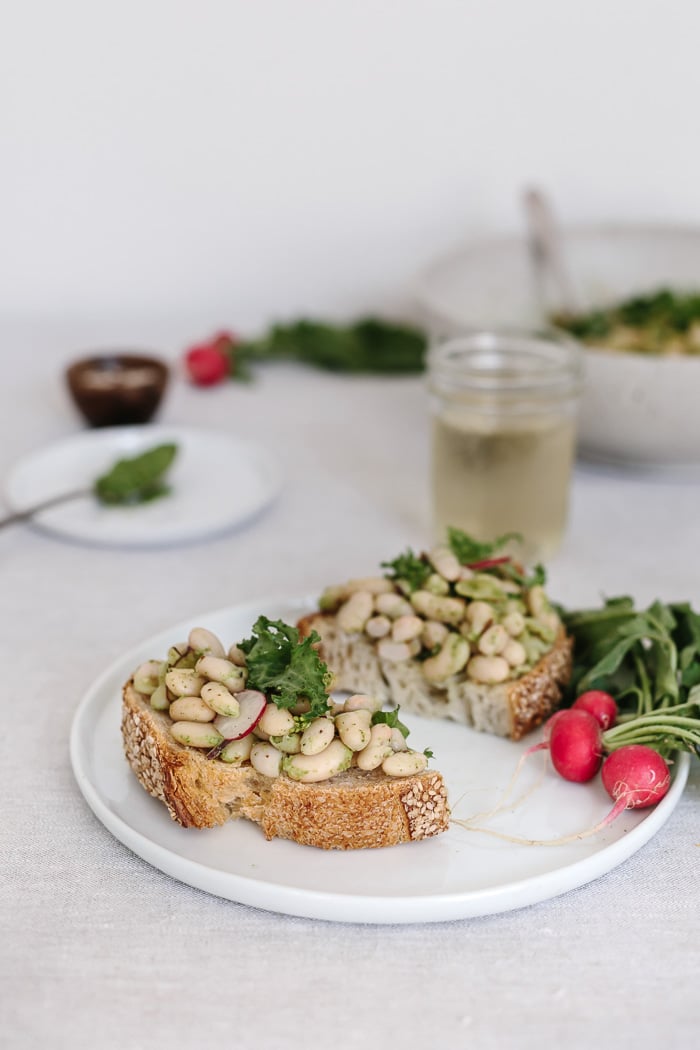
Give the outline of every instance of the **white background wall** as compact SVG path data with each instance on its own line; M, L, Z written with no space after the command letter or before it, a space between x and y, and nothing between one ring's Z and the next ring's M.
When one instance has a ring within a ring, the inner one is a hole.
M341 315L398 302L414 271L464 236L515 228L519 221L517 195L524 181L538 180L551 190L566 219L670 219L700 223L700 3L689 0L196 0L2 0L0 7L0 314L52 317L183 317L192 325L254 328L269 319L307 312Z

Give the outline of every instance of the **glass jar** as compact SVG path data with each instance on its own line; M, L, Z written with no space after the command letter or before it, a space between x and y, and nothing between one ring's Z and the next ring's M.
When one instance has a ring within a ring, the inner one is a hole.
M576 412L582 378L582 359L578 344L562 335L503 331L479 331L434 342L428 356L428 381L431 394L432 424L432 498L436 539L444 540L447 526L457 526L478 540L488 541L511 531L523 537L517 553L527 562L549 559L559 546L566 527L571 472L575 448Z

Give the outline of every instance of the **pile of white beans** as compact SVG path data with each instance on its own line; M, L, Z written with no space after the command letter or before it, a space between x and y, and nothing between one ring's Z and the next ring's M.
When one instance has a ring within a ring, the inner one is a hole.
M166 661L148 660L135 671L133 678L134 689L149 700L154 709L170 715L170 734L181 745L212 751L220 761L237 767L249 762L258 773L273 778L284 773L293 780L309 784L327 780L353 766L365 771L380 769L390 777L407 777L423 771L428 766L425 754L409 749L402 731L383 722L373 722L373 717L381 708L381 703L363 694L355 694L343 702L330 705L327 713L310 721L302 717L310 707L304 699L292 709L281 708L256 691L246 689L245 654L235 645L226 652L219 639L205 628L193 628L187 642L171 647ZM254 707L257 701L265 709L252 730L238 739L226 740L227 723L239 716L244 702Z
M492 573L480 573L461 565L449 548L437 547L427 555L432 571L420 589L412 591L400 581L379 577L356 579L325 591L320 602L322 610L335 613L338 626L347 634L362 634L374 643L379 658L390 663L399 663L421 655L420 667L427 682L439 686L461 672L472 681L485 684L497 684L523 675L552 647L560 622L540 585L525 590L511 580ZM465 592L481 586L495 596L489 601L470 598Z

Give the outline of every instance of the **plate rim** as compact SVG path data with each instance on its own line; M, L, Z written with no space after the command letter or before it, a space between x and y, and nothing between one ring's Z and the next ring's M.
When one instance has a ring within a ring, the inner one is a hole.
M246 436L206 427L188 424L158 422L150 424L136 424L79 430L61 436L26 452L13 462L4 478L3 492L8 508L13 512L22 512L27 505L12 492L22 472L50 451L74 444L89 443L91 438L109 445L109 437L128 434L140 435L153 434L155 443L168 437L185 441L189 435L228 442L249 453L251 462L258 468L265 491L254 507L228 522L197 529L192 528L163 537L143 535L137 538L128 536L121 538L100 535L98 530L77 529L46 519L42 512L34 516L28 524L44 533L80 544L104 548L152 549L158 547L173 547L197 542L205 538L223 535L249 522L265 511L279 495L282 485L282 472L278 459L257 440Z
M302 888L221 870L178 854L138 831L104 802L82 759L81 738L85 721L91 713L100 713L116 699L105 691L106 684L118 673L123 675L123 665L140 657L142 650L164 634L174 633L195 622L259 607L306 609L315 602L309 596L274 595L250 601L234 603L188 617L138 643L111 662L84 692L71 721L69 748L71 768L79 789L92 813L114 837L144 861L177 881L230 901L283 915L344 923L403 924L450 921L499 914L549 900L586 885L619 866L652 839L671 816L681 798L690 770L690 755L684 751L677 756L670 791L633 829L594 853L559 868L495 886L456 892L378 897L367 894L351 894Z

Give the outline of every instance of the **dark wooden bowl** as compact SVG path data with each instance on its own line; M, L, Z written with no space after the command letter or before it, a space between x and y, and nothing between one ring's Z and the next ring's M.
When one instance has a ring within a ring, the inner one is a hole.
M160 404L168 382L169 369L160 359L134 353L106 352L75 361L66 371L66 381L73 400L83 416L92 427L145 423L153 417Z

